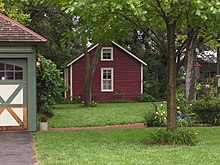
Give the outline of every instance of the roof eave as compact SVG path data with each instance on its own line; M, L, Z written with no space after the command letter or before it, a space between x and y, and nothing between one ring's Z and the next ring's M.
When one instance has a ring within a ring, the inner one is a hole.
M47 42L48 41L43 41L29 40L31 41L25 40L0 40L0 43L1 45L6 44L29 44L34 45L43 44Z
M147 63L146 63L142 60L137 57L133 54L115 42L113 40L112 43L118 47L123 50L138 61L142 64L146 66L147 66ZM82 54L76 58L72 60L66 64L63 65L62 68L68 67L77 61L84 56L84 53ZM89 52L96 48L99 44L94 45L92 48L91 48L87 51Z

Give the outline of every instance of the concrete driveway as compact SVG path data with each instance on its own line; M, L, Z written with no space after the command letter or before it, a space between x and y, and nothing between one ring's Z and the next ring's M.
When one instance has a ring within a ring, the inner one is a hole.
M33 149L32 146L33 142L32 141L32 137L30 132L1 132L0 130L0 164L3 165L33 165L37 162L36 161L34 157L35 154Z

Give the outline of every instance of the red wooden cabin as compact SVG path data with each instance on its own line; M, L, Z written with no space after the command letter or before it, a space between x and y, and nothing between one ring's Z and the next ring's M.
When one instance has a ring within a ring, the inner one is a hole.
M101 53L101 57L98 63L95 71L93 76L92 85L92 96L93 100L101 102L107 101L120 100L136 100L139 95L143 92L143 66L147 64L137 57L113 41L111 44L102 48ZM69 90L65 92L65 97L70 100L74 97L80 100L78 101L83 101L84 89L83 90L85 75L85 58L84 54L83 54L72 60L64 66L64 78L66 83L69 87ZM89 53L92 60L93 59L95 52L96 47L97 49L98 44L89 49Z

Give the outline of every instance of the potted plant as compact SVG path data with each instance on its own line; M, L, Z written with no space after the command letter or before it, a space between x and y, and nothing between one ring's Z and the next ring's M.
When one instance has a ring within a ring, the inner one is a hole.
M39 118L39 123L40 123L39 127L40 131L43 131L48 130L48 121L49 117L44 115L41 115Z

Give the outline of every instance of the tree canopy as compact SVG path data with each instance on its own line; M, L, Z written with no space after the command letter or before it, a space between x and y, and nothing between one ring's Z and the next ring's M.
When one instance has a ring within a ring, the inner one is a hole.
M29 4L28 3L28 0L19 0L21 1L13 0L0 0L0 9L1 13L6 15L10 18L22 24L27 26L30 20L28 19L30 18L29 14L25 13L24 11L25 5Z

